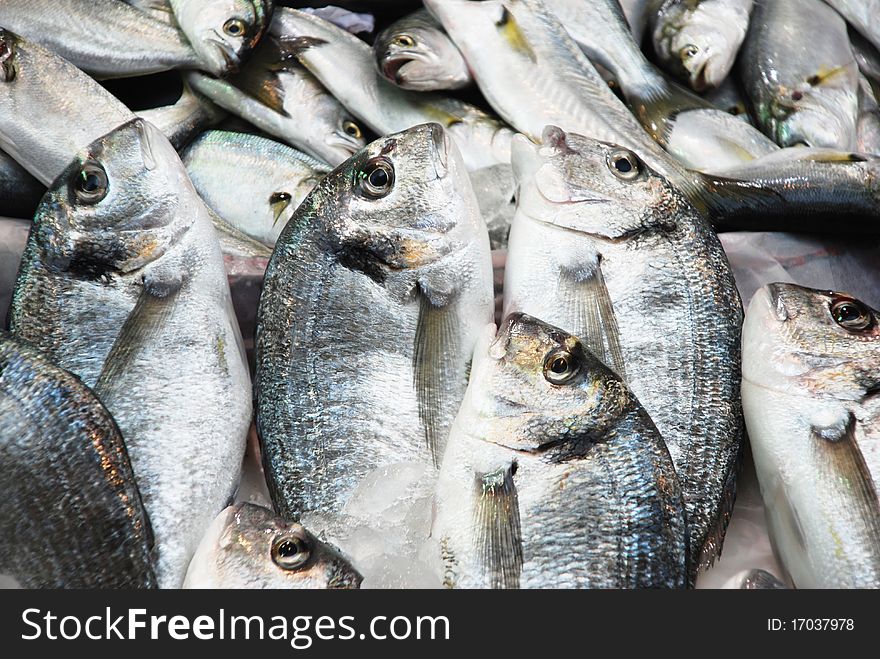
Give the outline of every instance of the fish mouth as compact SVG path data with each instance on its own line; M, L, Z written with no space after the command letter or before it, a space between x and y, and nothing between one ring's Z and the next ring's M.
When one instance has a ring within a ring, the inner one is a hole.
M381 69L384 76L398 84L405 82L404 78L401 71L407 65L416 62L425 62L424 58L418 53L411 51L398 51L398 52L386 54L382 59L381 64Z
M232 47L220 40L213 38L206 39L214 48L216 52L218 52L223 63L221 66L216 66L212 73L216 76L222 76L228 73L235 73L239 71L241 63L240 54ZM215 65L221 60L215 60Z
M14 37L10 32L0 28L0 82L11 82L16 77L16 67Z

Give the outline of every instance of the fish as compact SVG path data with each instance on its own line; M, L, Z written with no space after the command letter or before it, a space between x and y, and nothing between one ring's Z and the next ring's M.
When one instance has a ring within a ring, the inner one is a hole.
M878 16L880 16L880 2L876 0L824 0L827 4L834 8L843 18L878 49L880 49L880 24L878 24Z
M858 106L858 67L852 52L844 20L822 0L778 0L756 3L751 28L743 45L739 68L739 74L758 121L764 132L781 146L802 145L847 150L855 149Z
M257 427L269 489L276 512L291 520L316 511L329 516L339 513L360 481L380 467L403 461L430 466L438 464L448 431L467 384L467 367L478 334L493 317L492 266L487 233L459 151L439 124L425 124L376 140L322 179L292 216L279 237L266 271L257 317L255 394Z
M771 573L761 569L752 569L750 570L744 570L733 575L721 588L727 589L758 590L780 590L789 588L784 583Z
M750 301L743 330L743 408L773 548L796 588L880 588L880 506L876 489L880 470L880 400L876 394L880 389L880 312L845 293L804 288L793 284L774 283L760 289Z
M850 27L848 30L848 34L855 59L862 74L875 82L880 81L880 54L879 49L865 39L859 32L854 30Z
M206 204L229 225L248 236L271 246L306 196L330 169L327 165L280 143L256 135L216 130L202 133L181 155L191 181Z
M0 150L0 216L16 218L32 218L46 187L36 179L15 160L7 154Z
M145 75L178 68L199 68L202 64L200 59L180 30L176 26L160 21L122 1L116 0L4 0L0 5L0 26L47 48L82 70L99 79L107 79Z
M358 589L363 578L337 548L316 537L300 524L286 521L264 507L248 503L239 503L222 511L205 534L191 562L183 587L189 589L224 588L264 589L268 588L313 589Z
M741 304L727 259L711 226L669 182L625 148L548 126L540 146L520 137L514 142L513 165L519 187L517 208L510 233L504 284L504 316L518 311L537 317L579 337L593 354L618 374L647 410L667 445L680 480L687 513L689 535L690 579L719 555L735 492L735 475L741 452L742 428L739 387Z
M634 39L637 44L641 44L647 24L647 13L649 6L649 0L620 0L619 3L630 27Z
M713 107L720 109L744 121L752 123L751 117L749 111L749 106L734 76L730 76L717 87L703 93L703 97L712 104Z
M880 94L880 83L874 85L864 76L860 76L859 101L859 113L857 127L857 143L856 147L859 152L876 156L880 156L880 105L878 105L877 95Z
M436 20L426 10L422 9L395 22L377 35L373 45L377 69L386 80L402 88L417 91L456 90L470 85L472 80L467 64L461 54Z
M192 141L196 136L221 122L227 116L224 111L206 99L198 97L188 85L184 84L180 98L174 104L138 111L136 115L150 122L163 133L178 151L182 149Z
M751 0L649 0L648 23L654 51L660 64L670 72L689 84L696 92L719 86L727 77L731 70L748 31L753 5L758 4Z
M201 62L201 68L218 77L237 71L248 58L268 27L274 8L274 0L168 0L176 20Z
M117 127L135 118L132 112L96 82L47 49L0 27L0 105L5 109L0 116L0 149L10 156L46 187L67 167L74 154ZM39 107L39 118L33 115Z
M285 44L273 36L267 36L258 47L250 61L240 72L226 80L217 79L198 72L187 73L186 78L193 88L224 109L250 122L267 133L333 166L338 165L366 144L364 132L353 116L292 56Z
M687 583L687 532L682 489L665 443L645 410L625 384L576 337L526 314L508 315L496 338L494 325L489 325L476 349L468 389L452 429L436 488L432 538L438 543L444 570L444 585L452 588L683 588Z
M12 576L24 588L155 588L153 535L127 454L125 443L112 416L93 393L76 376L52 363L43 353L5 332L0 330L0 493L5 511L0 517L0 572Z
M548 0L546 4L592 61L607 69L613 76L629 106L644 128L688 169L701 170L752 160L778 148L775 143L749 124L734 120L728 113L715 109L704 99L668 80L646 58L632 37L617 0L600 0L585 4L580 0Z
M438 123L445 128L460 150L469 171L509 163L512 130L475 106L452 97L428 92L421 93L404 90L388 82L376 71L372 49L362 40L329 22L315 16L280 6L276 11L270 32L296 54L300 62L352 113L377 135L388 135L425 123Z

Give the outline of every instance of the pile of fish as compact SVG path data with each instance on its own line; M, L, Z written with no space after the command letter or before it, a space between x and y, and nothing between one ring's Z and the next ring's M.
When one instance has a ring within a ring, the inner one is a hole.
M11 291L7 328L0 335L0 572L24 587L455 588L686 588L719 559L736 497L737 476L750 444L774 548L784 575L749 569L733 579L735 587L880 587L880 312L847 294L775 283L755 293L746 315L718 232L752 230L877 236L880 223L880 4L869 0L457 0L341 2L343 8L273 0L1 0L0 5L0 214L28 235L20 257L11 242L0 247Z

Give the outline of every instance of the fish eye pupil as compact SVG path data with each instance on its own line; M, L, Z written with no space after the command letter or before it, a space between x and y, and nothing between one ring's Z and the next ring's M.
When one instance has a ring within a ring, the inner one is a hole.
M614 161L614 165L617 170L622 173L627 173L631 172L633 168L631 162L627 158L623 157L619 157Z
M369 181L372 186L376 188L384 188L388 183L388 173L382 168L375 168L369 175Z
M561 374L565 373L568 369L568 363L566 359L561 357L557 357L551 364L551 371L556 374Z
M224 31L231 36L238 36L242 34L245 29L244 25L242 21L238 19L229 19L224 25Z
M299 549L296 544L290 540L286 540L279 545L277 549L278 555L284 558L290 558L295 556L299 553Z
M84 172L82 174L82 180L81 189L86 192L93 192L97 190L100 184L97 174Z

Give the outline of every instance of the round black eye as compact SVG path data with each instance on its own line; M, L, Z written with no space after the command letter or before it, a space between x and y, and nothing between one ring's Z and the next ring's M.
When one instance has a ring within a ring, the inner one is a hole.
M688 44L682 48L679 52L681 59L687 59L691 58L695 56L699 53L699 47L693 44Z
M360 139L362 136L362 132L360 128L357 124L350 120L345 120L342 125L343 131L348 135L357 139Z
M277 538L273 544L271 553L273 562L283 569L288 570L293 570L302 567L309 559L311 555L311 549L309 545L303 538L292 535Z
M108 188L108 179L103 167L96 163L89 162L84 164L77 177L75 182L74 189L77 199L81 202L87 204L94 204L99 202L106 196Z
M631 180L636 178L640 172L640 167L639 160L636 155L629 151L621 149L610 153L608 157L608 163L611 170L617 177L626 180Z
M862 331L872 326L873 322L873 318L869 310L860 301L849 299L840 299L833 302L831 306L831 314L835 322L846 330Z
M804 94L800 91L793 91L791 94L791 99L794 101L798 101L802 100Z
M230 19L224 23L223 28L224 32L228 35L234 37L242 36L246 31L246 23L240 19Z
M396 36L392 42L396 45L405 48L411 48L415 46L415 40L410 36L405 34L401 34Z
M379 157L369 161L362 172L361 188L366 195L373 198L379 198L388 194L393 187L394 181L394 170L392 165L387 159Z
M574 357L568 352L563 350L558 350L551 353L545 358L544 365L544 376L546 380L552 384L561 385L571 383L578 373L579 369Z

